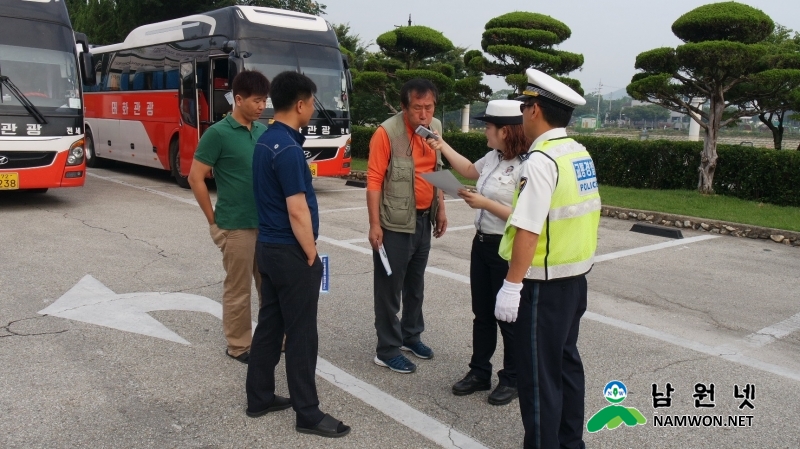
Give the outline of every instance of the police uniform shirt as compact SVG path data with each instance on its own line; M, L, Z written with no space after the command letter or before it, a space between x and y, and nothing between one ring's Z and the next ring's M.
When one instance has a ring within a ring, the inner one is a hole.
M511 207L514 192L516 188L521 168L521 160L518 156L510 160L504 160L499 150L491 150L484 157L474 163L474 167L480 174L476 186L478 193L490 199L506 206ZM474 224L477 231L486 234L502 235L505 228L506 221L483 209L476 209Z
M511 216L510 225L539 235L543 228L550 210L551 200L558 178L558 167L550 158L539 152L533 152L527 160L523 163L520 171L518 184L520 191L516 205ZM538 144L545 141L567 137L566 129L562 128L555 128L540 135L533 143L531 149L535 148Z

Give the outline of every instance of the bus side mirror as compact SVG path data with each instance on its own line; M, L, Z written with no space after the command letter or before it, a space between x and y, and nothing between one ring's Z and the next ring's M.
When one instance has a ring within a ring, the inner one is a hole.
M224 43L222 49L224 53L228 53L229 54L235 50L237 42L236 40L229 40L225 42Z
M353 90L352 75L350 69L349 62L347 56L342 52L342 61L345 74L345 77L348 91L352 92Z
M79 60L80 64L80 68L83 84L87 86L92 86L96 85L96 75L94 68L92 55L89 50L89 42L87 36L83 33L75 32L74 35L76 44L80 45L82 49Z
M80 66L83 84L87 86L94 86L97 82L96 77L96 73L93 66L93 57L91 53L84 52L80 54L81 62Z

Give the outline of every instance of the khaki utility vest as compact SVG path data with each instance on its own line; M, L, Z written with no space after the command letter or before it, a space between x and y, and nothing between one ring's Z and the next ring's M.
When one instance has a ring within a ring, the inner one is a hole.
M415 174L415 163L410 151L411 143L403 113L398 113L381 124L387 134L391 146L390 160L385 177L381 194L380 213L380 222L382 227L395 232L415 234L416 220ZM433 197L429 217L431 223L435 226L435 219L438 208L438 189L434 186ZM441 122L434 118L429 126L441 135L442 131ZM435 171L441 170L443 166L441 153L437 150Z

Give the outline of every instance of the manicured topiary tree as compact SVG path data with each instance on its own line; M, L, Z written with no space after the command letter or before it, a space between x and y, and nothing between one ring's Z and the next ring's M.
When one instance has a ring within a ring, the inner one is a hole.
M376 40L381 52L372 55L368 58L362 70L354 76L354 120L359 123L380 123L391 114L399 112L400 108L399 90L403 83L414 78L423 78L432 81L441 93L439 105L457 103L462 105L471 99L492 93L489 88L480 83L482 77L480 73L469 73L462 59L463 49L457 48L440 32L424 26L408 26L395 29L380 35ZM383 110L374 108L379 102L383 104Z
M516 89L517 93L521 92L527 83L527 79L524 73L527 68L535 68L558 78L583 95L583 91L577 79L565 78L567 74L581 68L584 61L583 55L560 50L553 47L562 43L571 36L571 30L563 23L549 16L537 13L517 11L496 17L486 23L481 45L486 55L477 51L469 52L468 64L486 74L503 76L508 84Z
M626 90L635 99L660 105L671 110L689 114L705 130L705 141L699 169L698 190L704 193L714 193L713 180L718 158L716 148L719 129L735 121L740 117L754 115L758 112L745 104L761 93L734 89L740 84L779 75L778 69L770 69L764 59L771 55L765 41L773 32L774 22L762 11L740 3L725 2L701 6L681 16L672 26L672 32L685 43L675 48L659 48L641 53L636 57L635 67L641 71L635 75ZM710 106L707 110L699 104L706 100ZM732 113L729 106L739 106Z

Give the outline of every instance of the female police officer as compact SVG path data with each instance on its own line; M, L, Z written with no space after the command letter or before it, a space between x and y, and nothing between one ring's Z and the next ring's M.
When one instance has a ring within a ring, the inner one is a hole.
M452 387L453 394L461 396L487 390L491 388L492 366L490 360L495 351L497 340L497 326L499 322L504 345L503 369L498 372L499 386L489 395L488 402L494 405L505 405L517 397L516 369L514 360L513 323L500 322L494 317L495 299L508 271L508 263L497 254L507 218L511 212L512 197L519 177L521 155L526 154L532 141L524 136L519 100L495 100L488 103L485 114L475 118L486 123L487 144L492 150L474 164L451 148L447 143L441 140L428 139L429 144L435 149L440 150L457 172L469 179L477 180L477 192L460 191L460 195L476 212L474 222L477 232L472 244L470 272L473 319L473 353L467 375Z

